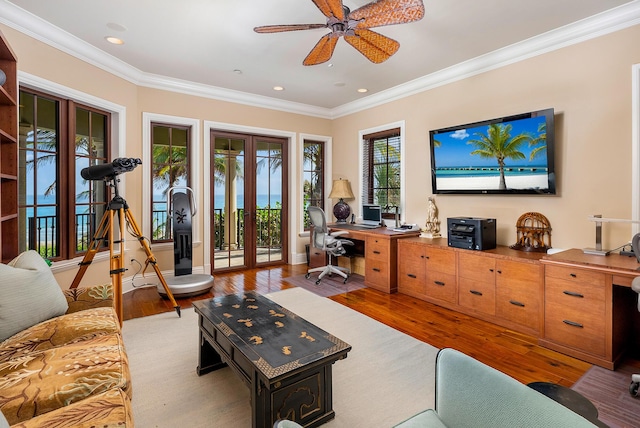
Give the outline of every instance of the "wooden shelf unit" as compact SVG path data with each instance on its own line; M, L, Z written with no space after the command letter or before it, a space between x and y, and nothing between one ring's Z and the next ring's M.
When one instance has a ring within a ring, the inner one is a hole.
M0 88L0 260L5 263L15 257L19 251L18 221L18 93L16 56L2 33L0 31L0 69L6 74L6 82Z

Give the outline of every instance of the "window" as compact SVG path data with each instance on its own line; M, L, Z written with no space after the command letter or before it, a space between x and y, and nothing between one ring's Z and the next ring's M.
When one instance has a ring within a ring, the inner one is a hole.
M383 212L383 218L394 218L396 210L400 211L401 193L401 140L400 127L363 136L363 189L362 202L381 205Z
M19 205L20 251L31 249L52 260L73 259L86 251L92 238L96 226L105 211L109 194L105 181L88 181L81 178L80 171L89 166L108 162L110 134L110 114L72 101L27 90L20 90L19 154Z
M189 186L190 180L189 145L191 128L187 126L163 124L151 122L151 149L152 166L151 170L153 191L151 192L152 202L151 222L152 226L152 242L162 242L171 240L171 228L168 222L168 213L167 198L172 187L182 187ZM185 190L176 189L175 192L185 192Z
M303 192L304 230L310 230L310 222L307 210L309 206L315 206L324 209L324 176L325 172L324 161L324 142L305 140L303 144Z

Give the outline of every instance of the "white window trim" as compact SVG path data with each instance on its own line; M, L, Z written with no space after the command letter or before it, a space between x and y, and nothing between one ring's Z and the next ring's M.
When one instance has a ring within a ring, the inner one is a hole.
M365 191L362 179L363 174L364 136L370 134L381 132L397 128L400 128L401 162L401 173L400 216L400 222L404 224L405 212L406 172L406 158L405 153L406 149L405 138L405 121L403 120L367 129L360 130L358 135L359 147L358 189L359 194L355 197L358 202L358 217L362 217L362 197Z
M142 228L144 236L151 237L151 203L150 199L152 158L151 160L151 123L157 122L169 125L175 125L191 127L190 133L189 150L191 154L189 161L190 167L191 188L197 201L200 194L200 154L201 150L200 137L200 120L198 119L143 112L142 127L142 157L143 177L142 184L144 191L143 190L142 210L144 219ZM192 233L194 245L200 245L200 221L201 215L196 215L192 221ZM151 246L156 249L173 248L173 243L167 242L165 243L155 243Z
M636 64L632 66L632 193L631 197L632 203L632 214L631 219L636 221L640 220L640 64ZM632 236L640 232L640 224L632 223Z
M111 113L111 143L110 154L112 158L125 157L126 149L126 107L65 86L19 70L18 73L18 84L19 86L36 90L50 94L58 97L70 100ZM52 270L54 273L77 269L79 263L83 257L76 257L76 258L53 263ZM120 181L119 189L126 198L126 174L118 176ZM99 252L94 256L94 261L106 260L110 257L108 252Z
M296 154L297 142L297 134L294 132L226 123L210 121L204 120L204 157L204 168L203 172L204 182L204 195L203 210L207 210L208 214L211 206L211 187L210 183L211 171L211 166L209 160L211 156L211 131L215 130L268 136L286 138L288 141L289 169L290 175L288 182L289 206L289 255L288 259L290 264L295 261L296 241L297 236L293 231L297 229L290 223L296 220L297 208L297 195L293 190L297 180L291 174L296 171L297 153ZM204 260L205 272L211 273L212 269L211 262L211 232L210 228L211 222L207 222L204 226Z
M332 137L309 134L300 133L300 137L298 162L299 166L296 176L300 177L300 184L298 192L299 200L303 202L304 198L303 170L304 168L304 141L318 141L324 143L324 154L323 159L324 177L324 209L326 213L329 208L332 208L331 201L328 197L331 191L332 185L332 170L331 166L332 152ZM307 236L309 232L304 230L304 213L300 212L298 213L300 220L298 230L299 236Z

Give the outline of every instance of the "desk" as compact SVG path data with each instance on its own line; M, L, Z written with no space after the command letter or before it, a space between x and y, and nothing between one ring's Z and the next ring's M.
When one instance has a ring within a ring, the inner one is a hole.
M389 228L384 227L373 229L353 229L341 228L341 224L328 224L330 231L342 230L349 233L340 235L340 238L356 240L361 240L364 244L365 276L365 285L372 288L388 293L395 293L397 290L397 243L399 239L418 236L421 231L409 232L396 232Z
M615 254L604 256L584 254L582 250L573 249L543 257L541 261L545 267L545 310L543 331L539 343L544 346L609 369L614 369L632 340L633 321L638 315L636 303L638 295L629 288L633 278L640 275L639 266L635 258Z

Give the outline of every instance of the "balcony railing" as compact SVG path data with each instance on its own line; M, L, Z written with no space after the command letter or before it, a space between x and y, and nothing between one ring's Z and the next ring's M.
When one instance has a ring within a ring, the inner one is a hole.
M56 216L39 216L27 218L28 230L28 248L38 251L43 257L57 257L57 237L58 229ZM282 208L258 208L256 212L256 227L257 247L278 247L282 245ZM92 239L96 225L96 216L94 212L90 214L76 214L75 221L76 248L79 253L87 250ZM215 209L213 222L214 246L215 250L223 250L229 243L225 241L225 222L223 209ZM165 210L153 211L152 218L152 232L154 239L169 239L167 232L167 214ZM245 239L244 232L244 209L238 209L236 219L234 239L239 248L244 248Z

